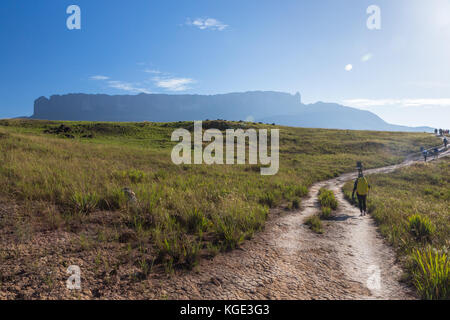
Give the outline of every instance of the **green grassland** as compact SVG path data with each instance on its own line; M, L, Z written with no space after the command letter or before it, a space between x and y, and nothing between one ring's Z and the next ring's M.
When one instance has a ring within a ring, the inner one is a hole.
M409 153L419 151L420 146L435 146L439 139L423 133L396 133L292 128L242 122L206 121L203 128L257 128L280 128L280 170L276 176L260 176L260 165L173 165L170 156L173 144L170 140L172 131L177 128L193 129L193 122L163 123L118 123L62 122L22 120L1 120L0 125L0 195L22 208L15 221L3 220L1 228L14 228L18 240L25 231L17 226L33 225L28 237L45 230L62 230L76 234L85 243L84 250L102 245L102 239L139 252L137 260L148 261L166 267L167 272L177 267L192 268L201 257L215 254L220 251L231 249L263 228L271 208L282 205L292 208L297 207L311 184L353 170L357 160L363 161L367 168L399 163ZM94 212L117 212L116 218L95 224L91 220ZM122 189L129 186L136 194L139 203L130 206ZM148 263L142 263L142 269L148 274Z
M408 270L409 280L415 284L421 296L426 299L450 299L450 286L448 254L448 249L450 245L450 159L445 158L435 162L418 164L398 170L393 173L372 175L368 177L372 189L368 201L368 209L379 225L381 233L396 247ZM351 198L353 183L349 182L343 187L347 198Z

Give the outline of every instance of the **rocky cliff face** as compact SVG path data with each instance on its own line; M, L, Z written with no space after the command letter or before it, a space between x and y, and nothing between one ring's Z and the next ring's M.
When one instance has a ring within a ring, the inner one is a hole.
M287 93L255 91L257 92L234 93L215 95L177 95L155 94L123 95L112 96L101 94L92 95L84 94L53 95L49 98L41 97L35 101L33 119L59 120L112 121L123 121L136 122L143 121L164 122L201 120L212 119L261 121L268 123L275 123L283 125L304 127L367 130L408 131L432 131L427 127L413 128L388 124L373 113L332 103L326 103L320 102L308 105L302 104L300 94L292 95Z
M234 93L208 96L200 95L173 95L155 94L123 95L117 96L80 94L54 95L49 98L41 97L35 101L33 118L52 120L79 120L102 121L159 121L163 122L183 120L221 119L232 120L244 120L248 118L254 119L271 116L277 111L283 110L283 113L297 113L302 106L299 94L295 95L275 92L248 92L246 93Z

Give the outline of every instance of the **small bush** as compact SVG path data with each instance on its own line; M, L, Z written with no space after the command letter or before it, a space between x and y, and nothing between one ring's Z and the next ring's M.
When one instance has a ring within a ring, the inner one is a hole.
M138 264L141 270L141 276L145 279L152 273L155 260L156 259L150 260L144 258L140 258L142 259L138 260Z
M230 216L226 216L216 222L216 232L219 236L223 243L223 249L230 250L235 248L245 239L245 235L241 231L238 225L237 226L237 221L233 219L234 218Z
M300 207L300 200L298 199L294 199L292 202L292 208L295 209L299 209Z
M210 223L210 222L201 211L195 208L187 213L186 222L187 231L194 234L196 233L200 233L206 230Z
M412 235L418 240L431 240L431 236L433 235L435 231L435 227L429 219L428 217L422 216L418 214L413 214L415 215L410 216L408 220L409 220L409 230Z
M94 193L82 194L84 193L75 192L72 197L71 201L75 209L79 212L85 214L87 214L95 210L97 206L99 201L98 196Z
M319 234L322 234L323 232L322 222L318 216L317 215L313 215L306 220L305 224L309 226L313 231Z
M440 253L436 250L429 248L422 250L416 250L412 256L415 266L413 273L413 281L419 293L423 299L433 300L434 299L443 299L447 300L450 299L450 285L448 256L444 253Z
M181 234L166 235L162 236L159 232L155 238L155 243L159 261L166 265L166 270L172 270L172 267L176 265L190 269L192 269L198 262L200 254L201 243Z
M267 192L260 200L259 202L263 205L265 205L271 208L275 207L275 203L276 203L274 194L269 192Z

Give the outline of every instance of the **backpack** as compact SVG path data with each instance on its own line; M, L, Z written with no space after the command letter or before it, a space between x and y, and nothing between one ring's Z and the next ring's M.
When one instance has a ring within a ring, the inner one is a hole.
M367 195L369 190L369 185L366 178L364 177L360 177L362 178L358 178L357 189L357 193L360 195Z

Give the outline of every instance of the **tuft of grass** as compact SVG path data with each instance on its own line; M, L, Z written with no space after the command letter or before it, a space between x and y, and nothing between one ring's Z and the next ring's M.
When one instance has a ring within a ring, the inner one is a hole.
M260 204L267 206L270 208L273 208L277 206L275 205L278 205L280 196L281 195L274 191L272 192L268 192L263 195L260 199Z
M330 219L333 210L336 210L338 206L338 202L335 197L334 193L332 191L325 188L321 188L319 191L319 195L318 198L321 208L321 212L319 216L320 219Z
M318 197L321 207L327 207L333 209L331 210L336 210L338 207L338 202L335 197L334 193L332 191L325 188L321 188L319 191L319 195Z
M308 217L305 223L307 225L316 233L321 234L323 233L323 229L322 222L318 216L317 215L313 215L309 217Z
M292 202L292 208L294 209L298 209L300 208L301 200L297 199L294 199Z
M207 230L207 229L211 224L211 223L208 219L203 213L203 212L199 210L196 208L193 209L186 214L186 225L188 233L197 234Z
M413 274L413 281L419 293L423 299L431 300L436 299L443 299L447 300L450 299L450 281L449 272L450 268L449 261L447 254L428 247L428 248L420 250L418 249L413 252L412 256L414 264Z
M99 209L108 210L117 210L126 207L128 200L121 187L114 187L106 193L104 197L100 199L98 204L99 208Z
M425 241L431 241L431 238L434 233L436 229L428 217L418 214L414 214L408 218L408 224L410 233L418 240Z
M164 235L159 234L156 238L156 245L158 260L166 266L166 271L172 271L175 266L183 267L189 269L193 268L197 265L201 247L202 249L201 243L189 237L176 234L168 235Z
M72 204L76 211L80 213L87 214L88 214L96 209L99 202L99 199L96 193L87 193L75 192L71 198Z
M149 260L144 257L143 257L137 261L142 274L143 278L147 278L153 271L153 270L155 259Z
M329 219L331 217L332 211L330 207L322 207L321 213L320 216L321 219Z
M238 223L230 216L226 216L217 220L215 225L216 229L216 233L217 233L222 244L223 249L230 250L235 248L245 239L245 235L242 231Z

